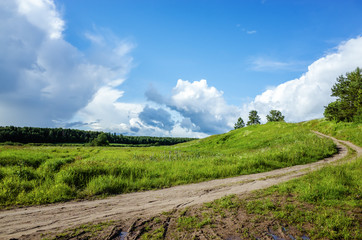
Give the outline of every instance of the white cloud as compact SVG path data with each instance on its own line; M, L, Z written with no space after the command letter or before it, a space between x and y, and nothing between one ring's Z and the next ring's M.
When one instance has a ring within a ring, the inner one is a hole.
M78 111L71 120L63 124L68 126L122 133L134 135L168 136L187 137L205 137L211 134L220 133L230 130L240 113L240 109L235 106L228 105L223 98L223 93L214 87L208 87L206 80L192 82L184 81L180 79L172 92L172 96L168 98L161 96L156 89L152 88L145 94L151 102L143 103L126 103L122 102L123 91L117 90L110 86L106 86L99 89L87 106Z
M246 33L252 35L250 34L255 34L258 32L255 30L247 30Z
M125 79L126 75L132 66L132 58L128 55L135 45L129 41L119 39L108 30L94 27L92 31L85 32L85 36L91 43L91 47L83 53L62 38L65 24L52 0L17 0L15 1L0 1L0 8L0 70L1 74L0 81L0 125L32 126L51 127L55 126L72 127L106 131L112 131L138 135L175 136L207 136L205 134L181 127L181 116L176 111L164 106L154 106L148 103L125 103L121 101L124 92L118 89Z
M43 31L46 32L49 37L54 39L58 39L62 37L62 33L64 29L64 22L61 18L59 13L56 8L54 2L50 0L16 0L18 7L18 11L20 15L25 16L29 23L37 27Z
M235 121L240 114L240 110L236 106L228 105L223 97L223 92L218 90L214 87L209 87L205 79L198 81L190 82L179 79L175 87L172 92L172 96L167 99L163 97L154 89L150 89L146 94L148 100L153 101L159 104L164 104L168 107L177 112L182 116L181 124L180 126L190 130L198 131L202 133L211 134L219 133L227 131L231 129Z
M117 101L122 97L124 92L113 88L108 86L106 86L99 89L87 106L79 110L76 114L71 121L76 122L87 123L89 128L96 130L110 131L115 132L132 132L131 128L139 127L138 122L139 122L138 117L139 113L143 110L143 106L140 104L128 103L124 103Z
M1 75L0 80L1 87L0 92L0 125L54 126L54 122L60 122L68 120L80 109L85 107L99 89L106 86L115 88L122 83L125 75L130 70L132 58L127 55L134 46L127 42L118 40L114 35L108 40L108 35L98 37L103 40L102 44L93 43L87 53L82 52L63 39L64 23L52 0L18 0L16 1L1 1L0 6L0 68ZM98 32L94 36L102 34Z
M87 107L79 111L73 120L88 123L91 128L130 133L137 135L171 136L204 137L210 134L220 133L228 131L232 128L238 117L242 116L246 122L250 110L256 109L264 121L267 114L273 109L281 110L287 121L299 121L321 117L323 112L323 107L331 100L330 89L338 76L354 69L362 64L362 38L356 38L341 44L334 53L329 54L310 65L307 72L297 79L286 82L255 97L253 101L240 107L227 104L223 96L223 92L207 84L206 79L192 82L179 79L169 96L163 96L153 86L145 94L149 103L121 103L123 92L115 89L109 84L99 90Z
M258 32L255 30L249 30L245 28L242 28L241 31L249 35L255 34ZM239 28L241 27L241 24L237 24L236 27Z
M297 61L287 61L289 62L276 60L266 57L255 57L257 58L252 58L250 61L251 65L250 69L254 71L260 71L264 72L279 71L283 70L284 71L292 71L304 69L304 67L306 64L305 62Z
M357 67L362 67L362 37L358 37L342 43L336 48L336 52L327 55L321 58L310 65L307 72L297 79L286 82L272 89L270 89L255 97L252 102L243 106L244 114L252 109L258 110L261 116L265 117L271 109L278 109L286 116L286 120L295 122L318 118L323 116L324 107L334 99L330 96L331 92L331 88L335 83L338 76L343 75L347 72L351 72Z
M136 103L122 103L123 92L119 88L132 66L132 57L128 55L135 46L132 42L119 39L107 30L94 28L92 32L86 32L85 36L91 43L91 47L83 53L62 38L65 24L52 0L16 0L14 1L0 1L0 86L0 125L37 126L76 126L89 129L118 132L139 135L201 137L230 130L240 115L247 121L247 113L253 109L258 110L262 118L272 109L280 109L288 121L301 121L322 116L324 106L331 101L330 90L338 76L354 70L358 66L362 67L362 37L355 38L341 44L336 50L310 65L307 72L297 79L286 82L255 97L253 101L240 107L227 104L223 96L223 92L207 84L206 80L190 82L179 79L170 96L163 96L154 88L147 90L146 95L148 102ZM253 60L254 70L261 71L270 71L274 69L289 70L299 64L260 58ZM250 34L255 32L242 30Z
M188 129L181 127L181 124L176 120L180 118L176 112L164 106L159 106L158 104L146 103L125 103L121 101L124 92L113 88L109 86L106 86L99 89L87 106L79 110L70 121L58 123L65 126L112 132L116 132L131 135L156 136L194 137L205 137L207 134L192 131Z
M284 62L267 59L260 57L259 57L252 61L252 65L253 65L252 69L257 71L274 70L278 69L279 70L287 67L291 64Z
M170 131L174 128L175 124L175 121L173 121L172 117L170 112L160 107L161 108L153 108L146 105L142 112L140 113L138 117L139 117L141 121L149 126L151 126L166 130L166 131Z

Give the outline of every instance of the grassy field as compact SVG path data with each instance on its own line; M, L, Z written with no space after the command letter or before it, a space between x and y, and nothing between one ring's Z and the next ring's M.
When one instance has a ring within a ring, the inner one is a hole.
M332 141L318 137L305 128L296 124L278 123L271 123L263 125L248 127L203 139L167 147L129 148L91 147L0 146L0 207L4 208L8 206L42 204L96 196L100 196L167 187L176 185L266 171L298 164L309 163L323 158L336 152L336 148Z
M211 202L170 212L165 212L147 219L143 219L136 223L137 227L131 233L140 233L139 238L145 240L178 239L318 239L362 239L361 225L362 213L361 208L362 182L360 177L362 173L362 157L346 163L333 166L328 166L305 176L267 189L258 191L246 196L229 195ZM81 239L97 239L101 234L105 234L104 229L99 228L100 224L93 224L69 230L47 239L66 239L77 237L79 232L86 232ZM345 160L355 158L350 155ZM101 224L106 226L107 222Z
M145 221L140 239L204 239L331 239L362 239L361 224L361 210L362 182L360 177L362 173L362 157L349 163L337 166L329 166L300 178L268 189L255 192L247 196L230 195L201 206L196 206L172 212L164 213ZM167 234L166 238L163 237L165 232L165 222L168 222Z
M303 126L323 133L328 135L333 136L339 139L344 140L350 141L355 144L361 147L362 147L362 123L340 122L329 121L322 119L317 119L311 121L300 123Z
M303 177L266 189L257 191L245 196L230 195L201 206L195 206L172 212L163 213L145 221L143 225L139 224L143 229L136 228L135 232L143 232L139 239L198 239L202 238L211 239L362 239L362 177L362 157L356 158L355 152L351 148L348 156L336 164L327 166L317 171L309 173ZM357 125L330 123L318 120L303 124L309 126L317 126L319 131L327 133L331 130L322 131L320 125L336 126L336 135L343 135L345 139L353 139L361 133L361 128L353 128Z

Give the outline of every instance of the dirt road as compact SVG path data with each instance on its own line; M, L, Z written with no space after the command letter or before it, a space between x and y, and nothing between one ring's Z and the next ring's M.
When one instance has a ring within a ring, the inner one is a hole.
M0 211L0 239L39 239L41 234L47 232L60 232L65 229L90 222L105 221L110 219L124 221L132 218L155 215L161 212L214 200L230 194L242 194L250 191L264 188L304 175L310 170L314 170L326 164L344 157L348 151L344 144L349 146L357 151L359 157L362 153L362 149L348 142L339 140L332 138L336 143L339 149L339 153L329 158L311 164L301 165L276 170L268 172L216 180L194 184L173 187L171 188L152 191L124 194L100 200L62 203L43 206L39 206ZM315 132L321 136L328 137L322 134Z

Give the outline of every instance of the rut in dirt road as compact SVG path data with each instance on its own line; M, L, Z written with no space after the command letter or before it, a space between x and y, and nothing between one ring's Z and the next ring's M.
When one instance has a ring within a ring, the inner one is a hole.
M211 201L232 194L241 194L255 190L265 188L306 174L309 170L315 170L326 164L342 158L347 155L348 150L341 142L356 150L358 157L362 152L361 148L345 141L340 141L336 139L316 132L316 134L333 139L337 145L339 151L336 155L314 163L274 170L269 172L247 175L236 177L173 187L171 188L152 191L124 194L99 200L89 201L72 202L7 210L0 211L0 239L9 239L13 238L28 239L40 239L41 233L52 232L60 232L68 228L87 223L100 221L113 220L126 221L133 218L151 216L165 211L169 211L179 208Z

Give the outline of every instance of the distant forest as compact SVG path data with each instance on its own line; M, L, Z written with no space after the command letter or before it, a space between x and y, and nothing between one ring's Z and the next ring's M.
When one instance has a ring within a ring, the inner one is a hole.
M89 143L99 135L104 132L92 131L88 131L73 129L51 128L22 127L8 126L4 127L0 126L0 142L4 142L33 143ZM195 139L189 138L158 137L140 136L125 136L121 134L111 133L106 133L109 143L143 145L171 145L189 141Z

